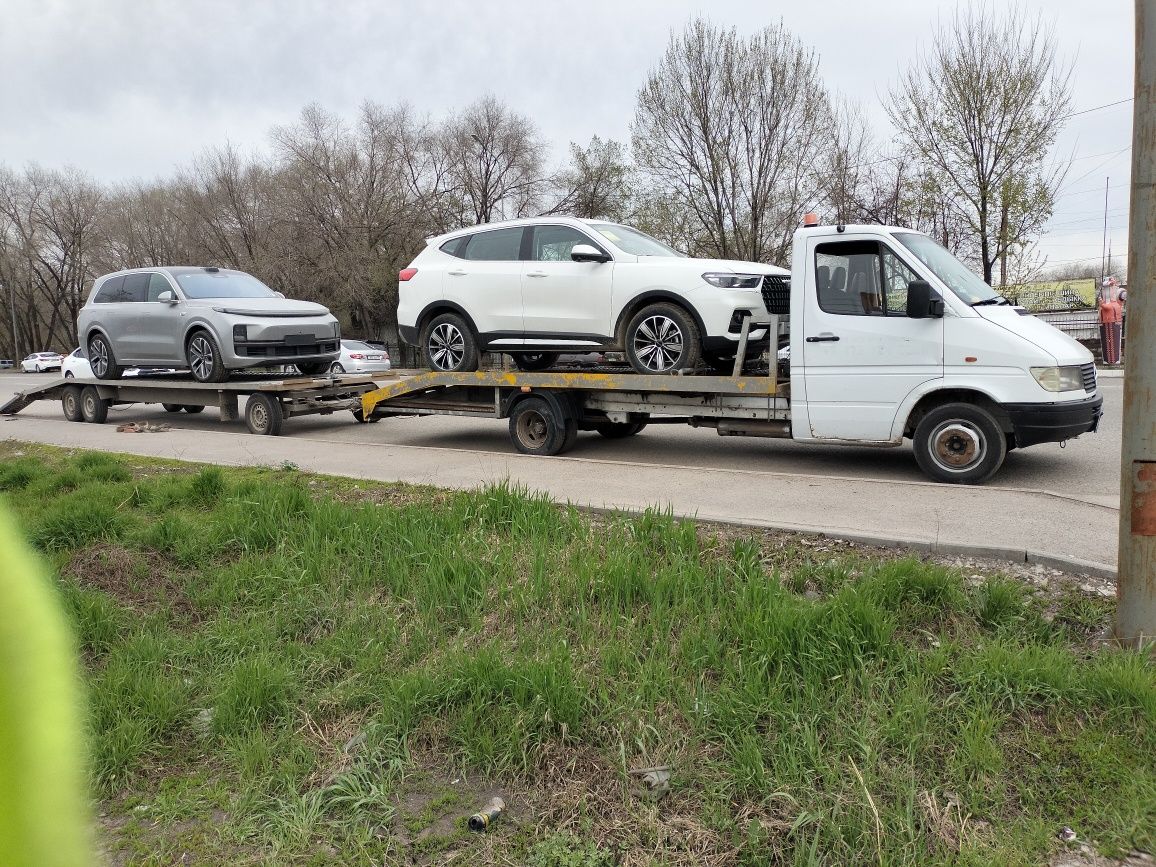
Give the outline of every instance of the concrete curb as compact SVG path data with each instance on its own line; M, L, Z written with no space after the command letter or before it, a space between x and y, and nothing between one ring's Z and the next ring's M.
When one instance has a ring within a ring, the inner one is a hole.
M874 547L908 549L914 552L944 556L970 557L1024 564L1036 564L1070 574L1090 576L1115 583L1117 568L1107 564L1023 549L944 542L908 537L886 536L857 532L848 532L821 528L810 525L791 525L777 523L685 515L680 517L702 523L780 531L857 543ZM578 510L600 514L633 513L640 511L633 509L571 505Z

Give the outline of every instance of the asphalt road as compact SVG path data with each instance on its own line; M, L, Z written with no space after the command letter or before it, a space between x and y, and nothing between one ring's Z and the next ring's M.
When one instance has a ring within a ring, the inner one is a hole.
M891 449L812 445L785 440L718 436L712 431L677 425L650 425L640 436L611 442L594 433L582 433L569 456L652 465L901 481L925 481L913 458L909 444ZM1063 449L1057 444L1045 444L1011 452L1003 468L988 485L1007 488L1045 490L1088 502L1118 507L1121 436L1122 378L1101 379L1105 413L1099 432L1068 442ZM505 454L512 452L505 421L444 416L387 419L372 425L355 424L347 413L328 416L305 416L286 421L286 435L353 443L363 442ZM198 416L166 413L154 404L113 408L109 419L164 421L177 428L245 431L243 421L221 424L213 407ZM0 375L0 395L5 396L55 379L56 375ZM60 419L62 414L57 403L37 403L22 412L23 416ZM19 435L0 428L3 436Z

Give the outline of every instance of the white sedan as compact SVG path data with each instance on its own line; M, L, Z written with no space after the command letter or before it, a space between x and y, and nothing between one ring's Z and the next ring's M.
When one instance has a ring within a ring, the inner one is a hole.
M93 379L94 377L84 348L80 347L64 358L61 367L64 378L72 378ZM129 368L123 372L125 377L134 377L142 374L175 373L175 369L169 368Z
M385 372L391 370L391 364L388 352L383 348L375 347L365 342L353 340L342 340L340 355L330 366L330 373L362 373Z
M22 360L21 365L23 372L28 373L40 373L49 370L62 368L63 356L55 352L41 352L32 354Z

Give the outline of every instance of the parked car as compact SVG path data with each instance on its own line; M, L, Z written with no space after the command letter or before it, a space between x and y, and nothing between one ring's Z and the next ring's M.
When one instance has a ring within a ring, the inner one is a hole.
M15 368L15 361L11 359L0 359L0 370L11 369Z
M64 378L94 378L84 347L79 347L63 359L62 370ZM173 368L134 368L125 369L122 376L129 377L148 375L169 374L178 372Z
M340 356L330 366L330 373L364 373L389 371L391 367L390 357L387 350L380 344L376 347L368 342L351 340L341 340L341 347Z
M63 361L63 356L56 352L39 352L27 356L21 363L22 370L26 373L40 373L49 370L60 369Z
M223 382L234 370L291 363L310 375L324 372L339 355L340 325L326 307L316 303L287 299L252 276L240 271L211 267L167 267L125 270L99 278L78 318L78 330L94 375L99 379L119 379L130 366L187 368L198 382Z
M482 350L509 353L521 369L536 370L552 367L561 352L622 351L633 368L642 373L666 373L697 366L700 361L728 370L735 354L744 318L751 317L748 346L753 353L767 348L769 316L761 295L766 278L787 276L786 270L761 263L689 258L632 227L602 221L560 217L543 217L477 226L428 239L426 247L399 276L398 330L405 341L419 347L430 367L442 371L476 370Z

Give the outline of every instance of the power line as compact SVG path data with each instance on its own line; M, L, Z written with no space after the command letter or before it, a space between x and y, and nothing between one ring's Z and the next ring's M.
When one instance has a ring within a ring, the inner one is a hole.
M1101 110L1133 102L1134 97L1118 100L1118 101L1093 107L1075 112L1063 116L1058 120L1065 120L1069 118L1074 117Z

